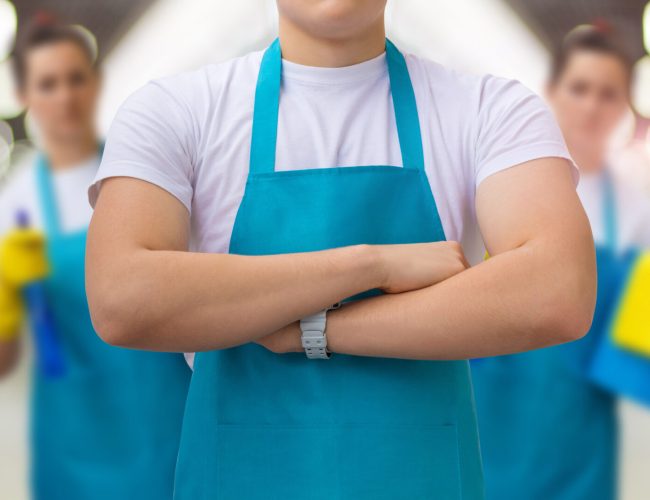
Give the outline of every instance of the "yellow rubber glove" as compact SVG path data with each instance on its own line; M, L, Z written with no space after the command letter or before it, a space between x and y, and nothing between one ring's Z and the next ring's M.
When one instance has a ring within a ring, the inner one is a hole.
M613 326L613 338L615 343L621 347L635 352L642 355L650 357L650 253L640 256L632 272L628 286L624 293L619 310L616 315Z
M24 309L20 290L27 284L45 278L49 272L46 253L44 236L41 232L28 228L16 228L8 233L0 241L0 340L10 340L19 334L24 317Z
M45 238L41 232L30 228L16 228L9 232L0 242L0 279L8 286L20 289L29 283L43 279L48 275L49 271L45 246Z
M18 289L7 285L0 281L0 342L13 340L20 332L24 316L24 310L21 296Z

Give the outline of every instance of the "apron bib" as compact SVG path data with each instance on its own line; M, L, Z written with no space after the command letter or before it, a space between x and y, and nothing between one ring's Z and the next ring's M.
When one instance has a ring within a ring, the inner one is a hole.
M36 165L38 187L47 241L47 250L51 273L45 283L46 300L53 317L64 368L63 374L53 377L36 368L33 374L31 421L32 462L31 467L32 490L35 500L113 500L117 499L158 500L171 499L173 491L173 476L180 435L182 416L190 374L181 354L151 353L117 348L104 343L94 331L87 306L84 282L84 267L86 230L63 234L58 218L49 166L41 157Z
M324 362L307 359L304 353L275 354L252 342L235 348L197 353L188 401L176 479L176 500L276 499L280 500L447 499L482 499L482 476L469 370L467 361L420 361L336 355ZM256 91L249 175L231 238L230 254L261 255L315 251L356 244L383 244L443 241L445 235L425 172L417 108L405 60L392 43L387 41L386 56L404 168L380 165L275 171L275 155L282 62L277 39L266 51L261 64Z
M472 366L485 475L487 498L491 500L517 500L524 498L531 500L612 500L616 499L618 426L616 415L616 398L593 381L590 375L590 366L597 350L606 335L613 308L630 266L630 258L617 251L616 212L612 181L605 175L603 179L603 212L605 219L606 243L596 246L598 277L597 303L591 329L583 339L561 345L518 354L477 360Z

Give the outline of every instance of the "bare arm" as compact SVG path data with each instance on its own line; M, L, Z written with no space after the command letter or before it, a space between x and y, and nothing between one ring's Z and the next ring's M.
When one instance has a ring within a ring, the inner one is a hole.
M459 359L512 353L574 340L585 334L589 328L595 304L596 277L594 249L589 224L576 194L565 160L548 158L529 162L493 175L480 184L476 202L478 219L491 259L430 287L396 295L386 295L354 303L328 315L328 342L332 351L356 355L424 359ZM298 326L294 324L259 342L277 352L300 351Z
M372 288L383 288L392 293L424 287L466 268L459 245L451 243L379 246L373 247L363 245L312 253L266 256L246 256L188 252L189 230L189 215L185 207L169 193L149 183L131 178L119 177L105 181L90 225L87 247L86 279L88 299L94 326L103 339L110 343L130 347L176 351L195 351L225 348L251 341L275 331L316 310L322 309L344 298Z
M18 337L11 340L0 340L0 377L6 376L12 371L16 364L20 353L20 343Z

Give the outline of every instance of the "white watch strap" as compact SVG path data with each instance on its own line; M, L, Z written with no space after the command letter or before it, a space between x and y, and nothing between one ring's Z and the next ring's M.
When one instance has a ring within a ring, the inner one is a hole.
M327 310L324 310L304 318L300 322L300 326L302 334L301 337L302 345L308 358L311 359L329 359L331 353L327 350L326 325L326 316Z

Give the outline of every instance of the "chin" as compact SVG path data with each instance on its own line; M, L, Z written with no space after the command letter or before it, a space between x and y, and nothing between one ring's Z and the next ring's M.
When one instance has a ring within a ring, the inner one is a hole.
M344 23L348 19L353 18L357 18L363 15L366 9L365 4L372 3L367 1L343 0L321 0L315 3L316 11L315 13L325 21Z
M278 0L277 4L281 16L285 16L295 24L314 34L326 38L344 38L352 36L365 30L382 14L385 8L386 0Z
M578 136L566 137L567 144L582 149L586 150L594 148L594 147L603 143L603 139L600 135L594 134L581 134Z
M72 125L59 128L53 134L60 140L66 142L74 142L79 140L85 138L88 132L88 126L84 125Z

